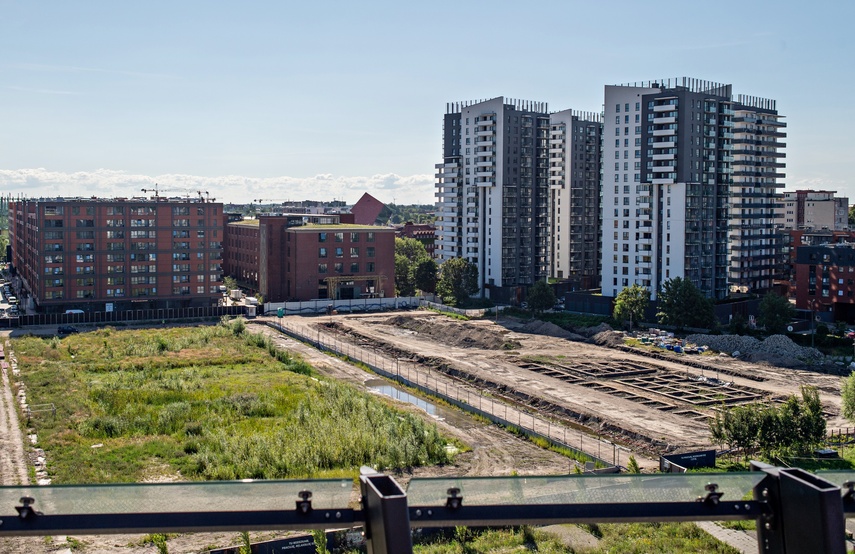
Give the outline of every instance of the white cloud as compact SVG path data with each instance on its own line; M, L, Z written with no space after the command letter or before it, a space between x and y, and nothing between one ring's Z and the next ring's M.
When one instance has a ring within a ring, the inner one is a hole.
M383 202L396 202L400 204L433 204L434 177L430 175L401 176L393 173L350 177L325 174L302 178L284 176L263 178L232 175L213 177L177 174L151 176L106 169L66 173L39 168L28 169L0 170L0 192L27 197L126 197L147 195L140 189L154 189L156 183L163 193L179 196L186 194L196 195L198 191L206 191L211 197L223 202L248 203L255 199L268 199L272 201L297 200L343 200L349 203L355 202L365 191Z

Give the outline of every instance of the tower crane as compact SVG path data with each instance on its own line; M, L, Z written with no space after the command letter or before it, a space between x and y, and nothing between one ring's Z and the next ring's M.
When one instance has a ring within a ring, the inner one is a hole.
M189 189L181 188L165 188L159 187L157 183L155 183L155 188L151 189L143 188L140 190L143 192L154 192L155 199L158 198L160 192L178 192L189 196L193 191ZM201 196L201 191L196 191Z

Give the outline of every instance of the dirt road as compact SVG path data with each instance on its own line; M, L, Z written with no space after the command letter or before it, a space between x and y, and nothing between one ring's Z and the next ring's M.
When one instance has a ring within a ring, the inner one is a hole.
M4 367L2 371L2 395L0 395L0 485L23 485L28 484L28 473L24 448L24 440L19 421L16 400L12 390L11 363L8 369ZM11 353L8 348L8 344L5 344L4 349L7 363L11 362Z

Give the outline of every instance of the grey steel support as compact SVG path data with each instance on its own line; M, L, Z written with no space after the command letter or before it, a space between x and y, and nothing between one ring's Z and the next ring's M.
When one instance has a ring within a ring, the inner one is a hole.
M757 535L759 552L773 554L813 553L842 554L846 553L845 540L845 522L840 488L817 476L797 468L778 468L752 461L752 470L762 470L768 475L754 490L754 499L766 503L765 513L757 518Z
M368 554L412 554L412 541L406 493L395 480L386 475L378 474L360 475L363 508L365 515L365 533Z

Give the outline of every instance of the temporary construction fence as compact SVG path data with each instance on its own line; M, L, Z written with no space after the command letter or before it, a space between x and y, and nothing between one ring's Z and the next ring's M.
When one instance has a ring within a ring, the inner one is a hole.
M589 460L599 465L620 468L620 453L627 450L609 441L597 438L559 423L528 412L519 407L507 403L473 387L453 381L443 373L430 370L408 359L399 358L390 359L367 344L359 345L326 336L318 328L314 329L288 321L277 320L265 322L270 326L296 339L318 348L364 364L378 374L405 386L414 388L466 411L480 416L534 438L541 438L556 446L576 454L582 461ZM608 454L612 454L610 462Z
M332 309L339 313L352 313L393 310L417 308L427 302L428 297L423 296L411 297L371 298L345 300L317 299L308 301L294 302L264 303L263 315L276 315L281 308L283 315L304 315L329 313Z
M50 325L102 324L153 321L170 321L190 319L206 319L227 316L240 316L246 314L246 306L218 306L187 308L161 309L120 310L108 312L93 312L42 314L21 315L18 319L18 326Z

